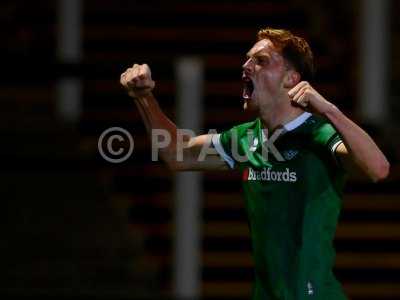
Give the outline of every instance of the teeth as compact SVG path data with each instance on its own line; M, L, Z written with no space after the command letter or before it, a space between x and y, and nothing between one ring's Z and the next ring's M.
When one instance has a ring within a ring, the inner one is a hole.
M249 99L251 99L251 96L254 90L254 86L251 78L245 75L243 76L242 77L243 85L243 89L242 98L246 100Z
M251 95L253 91L253 86L251 82L252 81L248 81L246 82L245 83L243 89L243 95L242 95L244 99L250 99L251 97Z

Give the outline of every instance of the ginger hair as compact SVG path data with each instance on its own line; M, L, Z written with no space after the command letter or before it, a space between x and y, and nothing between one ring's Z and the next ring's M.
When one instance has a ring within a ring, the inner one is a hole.
M293 34L289 31L284 29L276 29L268 27L258 31L257 36L257 40L259 41L263 39L269 39L286 60L289 62L300 75L302 80L311 81L314 75L314 69L313 54L311 49L309 45L306 40L300 37Z

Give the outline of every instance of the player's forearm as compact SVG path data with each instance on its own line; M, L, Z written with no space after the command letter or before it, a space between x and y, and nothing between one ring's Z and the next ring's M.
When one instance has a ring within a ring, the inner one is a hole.
M137 107L145 125L150 134L152 129L164 129L168 131L172 136L176 136L177 128L175 124L167 117L161 109L158 103L151 93L146 96L135 98L134 97L134 101Z
M336 107L332 105L331 109L327 110L326 116L336 128L341 135L348 151L356 165L374 181L378 181L387 177L389 172L390 165L385 156L369 135L361 128L347 117Z
M155 83L151 77L151 70L147 64L140 65L135 64L120 75L120 83L126 90L129 96L133 98L144 122L147 130L152 140L152 146L155 146L153 140L155 136L164 138L164 141L156 141L158 152L162 158L172 170L181 170L190 168L194 155L196 147L190 147L190 143L195 144L189 134L185 134L177 129L176 125L164 114L151 92L155 88ZM159 129L163 131L153 135L155 129Z
M134 98L134 101L137 107L142 118L146 128L150 136L152 135L152 129L160 129L165 130L168 134L170 141L165 147L159 149L159 153L162 158L168 165L172 169L179 169L180 164L177 160L177 148L178 144L177 142L178 130L176 126L164 113L161 109L158 103L154 97L150 92L148 95L142 97ZM190 136L184 136L183 139L186 142L190 140Z

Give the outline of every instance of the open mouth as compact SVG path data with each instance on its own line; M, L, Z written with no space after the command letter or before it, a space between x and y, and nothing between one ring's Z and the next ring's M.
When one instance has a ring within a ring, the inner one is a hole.
M242 97L244 100L248 100L252 98L253 97L251 97L254 90L254 86L252 81L251 78L245 75L243 77L242 75L243 87Z

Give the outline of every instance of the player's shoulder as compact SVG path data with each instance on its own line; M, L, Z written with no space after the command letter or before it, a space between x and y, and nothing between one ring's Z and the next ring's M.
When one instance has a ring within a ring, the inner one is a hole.
M304 122L303 126L299 126L300 132L313 135L317 135L324 131L325 131L333 127L331 123L326 119L318 115L313 114L308 118Z
M318 115L313 114L310 119L310 121L314 124L312 124L311 128L313 135L317 136L320 135L329 134L336 130L330 121L323 117Z
M235 125L229 129L221 132L218 136L219 136L219 140L214 144L217 145L218 143L222 144L222 145L226 152L230 153L230 150L232 146L233 141L237 142L242 139L248 136L249 132L250 131L255 132L260 125L259 126L260 122L259 119L254 119L256 120Z
M306 121L302 129L302 133L307 136L309 141L311 138L311 142L318 144L325 143L337 133L337 131L330 121L323 117L318 115L312 114Z
M231 132L236 134L239 136L245 135L249 132L248 131L256 130L260 125L260 121L257 117L257 119L247 122L235 125L230 130Z

